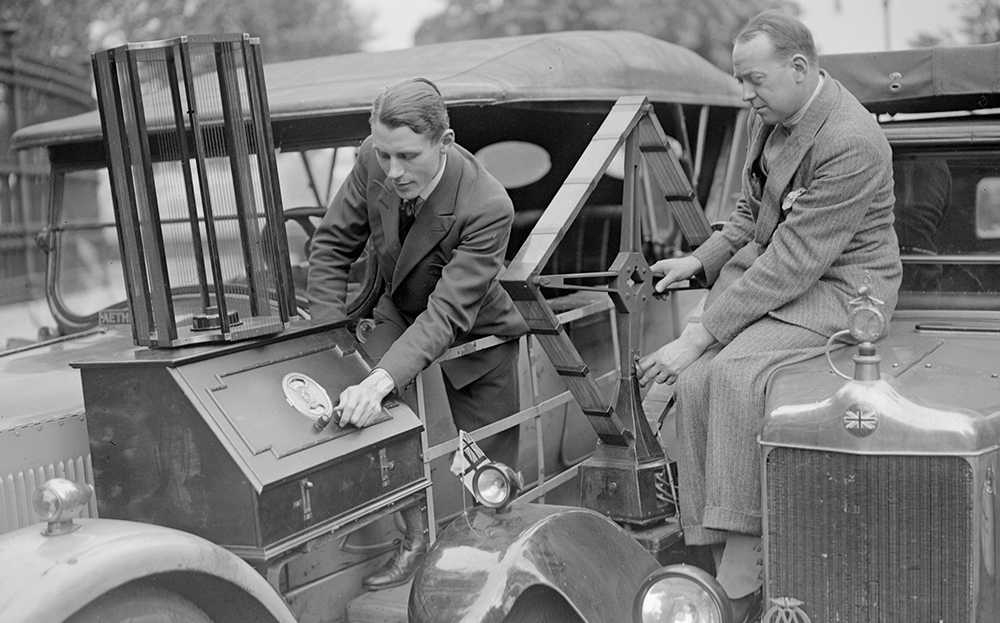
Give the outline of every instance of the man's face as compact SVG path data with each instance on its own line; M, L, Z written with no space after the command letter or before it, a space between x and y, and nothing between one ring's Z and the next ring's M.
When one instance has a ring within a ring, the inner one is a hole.
M452 130L447 130L438 141L433 141L426 135L416 133L408 127L390 128L376 121L372 127L373 143L378 162L387 176L387 180L402 199L415 199L419 194L437 174L443 156L454 142L454 134Z
M803 56L797 55L790 59L782 61L775 56L769 36L761 34L745 42L736 42L733 52L734 77L741 83L743 100L750 103L766 124L777 124L791 117L808 101L809 93L803 97L803 83L808 65Z

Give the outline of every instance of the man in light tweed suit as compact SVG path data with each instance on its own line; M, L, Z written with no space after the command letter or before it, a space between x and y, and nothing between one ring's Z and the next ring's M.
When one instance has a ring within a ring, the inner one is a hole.
M734 41L733 73L742 86L743 99L752 105L747 158L742 180L742 196L726 225L689 256L659 261L653 267L659 291L674 281L693 278L711 286L700 323L689 324L679 338L637 362L641 382L676 383L676 407L682 526L688 545L713 545L721 555L717 576L731 599L749 602L761 586L761 503L759 449L756 440L764 416L765 386L776 367L820 355L830 334L848 327L848 303L866 283L874 297L884 301L887 318L894 308L902 272L893 224L893 184L891 150L875 120L841 84L819 68L812 34L799 20L773 10L751 19Z

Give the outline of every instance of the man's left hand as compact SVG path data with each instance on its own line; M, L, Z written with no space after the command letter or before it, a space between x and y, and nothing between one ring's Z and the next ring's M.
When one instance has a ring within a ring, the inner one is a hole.
M679 374L705 352L710 346L716 342L715 338L699 323L692 323L686 327L681 336L652 353L641 358L636 364L636 371L640 385L644 386L653 381L660 383L673 384Z

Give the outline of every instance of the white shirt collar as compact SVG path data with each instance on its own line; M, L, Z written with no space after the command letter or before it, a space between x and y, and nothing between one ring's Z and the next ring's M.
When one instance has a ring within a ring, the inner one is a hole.
M447 159L447 153L442 155L441 164L438 171L434 177L417 196L425 203L432 192L433 192L441 180L445 171Z
M819 94L824 84L824 78L822 73L820 73L818 83L807 103L797 112L781 124L789 132L800 122L805 115L809 107Z

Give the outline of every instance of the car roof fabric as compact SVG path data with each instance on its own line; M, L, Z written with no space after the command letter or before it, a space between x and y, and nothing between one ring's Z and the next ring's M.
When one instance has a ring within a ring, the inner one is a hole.
M924 48L895 51L841 54L821 56L819 64L846 87L874 113L917 113L978 110L1000 107L1000 43L964 46Z
M652 101L742 107L739 89L732 77L692 51L671 43L632 31L571 31L563 32L432 44L400 50L338 55L264 65L270 115L274 123L367 111L379 90L400 79L421 75L437 83L449 105L515 105L519 103L611 101L623 95L644 95ZM27 127L14 134L13 147L22 148L101 140L99 113L93 112Z

